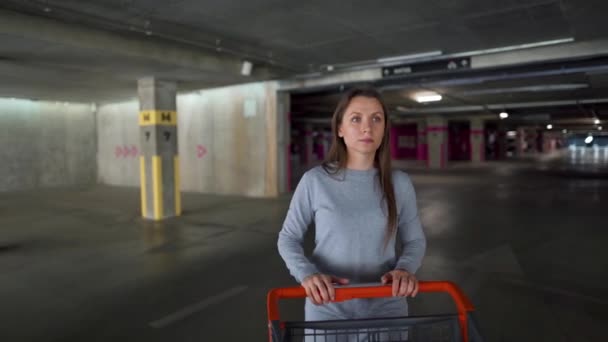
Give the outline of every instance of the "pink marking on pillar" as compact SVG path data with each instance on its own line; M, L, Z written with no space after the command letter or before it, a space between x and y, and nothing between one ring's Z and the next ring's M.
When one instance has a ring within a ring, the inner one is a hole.
M441 143L440 148L440 168L444 168L446 163L445 152L445 143Z
M426 128L419 131L418 132L418 160L428 160L428 151L427 130ZM426 143L420 143L420 141L424 141Z
M398 132L396 128L395 127L391 127L389 132L390 136L389 142L391 159L395 160L396 158L397 160L398 150Z
M428 144L419 144L418 147L418 160L428 160Z

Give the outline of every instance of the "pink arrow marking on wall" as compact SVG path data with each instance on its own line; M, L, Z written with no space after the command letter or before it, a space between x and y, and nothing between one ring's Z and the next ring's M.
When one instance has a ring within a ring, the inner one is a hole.
M124 157L129 157L131 153L129 146L125 145L123 145L123 153Z
M133 157L135 157L139 155L139 151L137 147L134 145L132 145L131 148L131 152Z
M118 158L122 156L123 155L123 151L122 147L118 146L116 146L115 151L115 156Z
M208 152L206 148L202 145L197 145L197 158L203 158L207 153Z

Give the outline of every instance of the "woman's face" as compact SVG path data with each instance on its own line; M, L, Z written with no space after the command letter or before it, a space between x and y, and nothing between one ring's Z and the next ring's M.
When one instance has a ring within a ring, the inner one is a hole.
M379 147L383 138L385 126L385 115L381 103L375 98L360 96L352 98L346 109L338 130L338 135L343 138L349 155L353 153L368 155L374 154Z

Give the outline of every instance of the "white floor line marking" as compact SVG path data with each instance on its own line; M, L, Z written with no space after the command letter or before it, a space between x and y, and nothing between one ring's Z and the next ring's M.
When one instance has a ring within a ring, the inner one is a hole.
M580 300L584 300L604 305L608 305L608 302L599 298L586 295L576 292L569 290L538 284L523 280L519 280L511 278L504 278L503 280L517 285L524 286L537 290L554 294L575 298Z
M238 286L213 296L205 299L195 304L187 306L180 310L155 321L149 323L149 326L156 328L162 328L181 320L202 310L210 306L218 303L244 292L247 288L247 286Z

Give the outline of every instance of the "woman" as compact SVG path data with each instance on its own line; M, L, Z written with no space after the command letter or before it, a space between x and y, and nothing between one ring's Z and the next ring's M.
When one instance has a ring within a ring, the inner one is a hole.
M404 172L391 170L388 113L379 93L372 88L356 88L346 93L340 101L332 118L333 142L324 164L306 172L296 188L278 240L278 249L290 272L306 290L305 319L309 321L399 316L407 316L407 304L404 297L417 295L418 281L414 275L421 263L426 247L426 241L418 215L414 189L409 178ZM370 282L392 283L393 298L373 299L360 299L337 303L330 302L334 299L334 284L344 285ZM315 222L315 247L310 260L304 255L302 242L309 225ZM403 243L403 252L397 258L395 250L397 238Z

